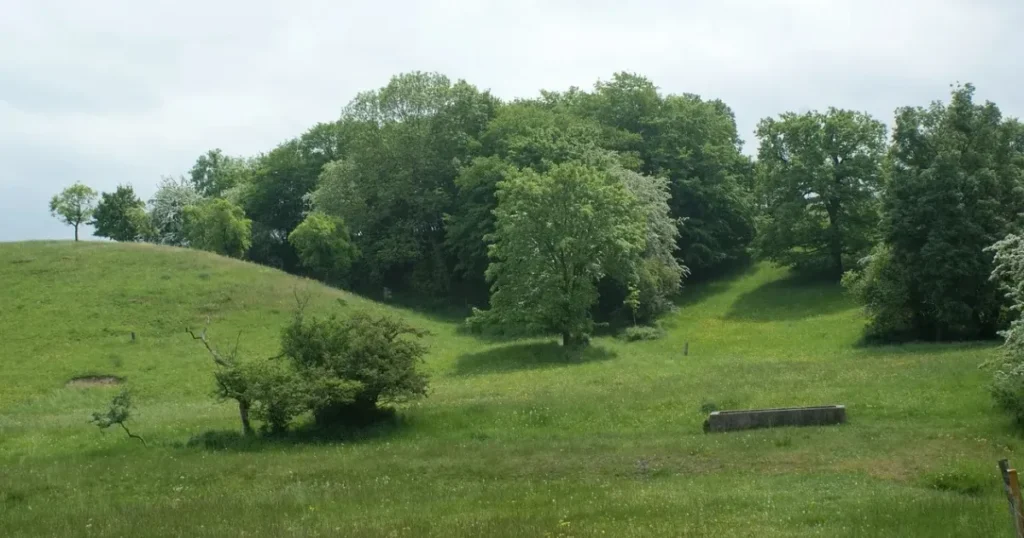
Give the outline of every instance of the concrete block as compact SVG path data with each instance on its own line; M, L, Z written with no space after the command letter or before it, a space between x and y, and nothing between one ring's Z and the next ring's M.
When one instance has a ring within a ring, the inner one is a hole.
M846 411L844 405L829 405L825 406L748 410L715 411L711 413L704 424L704 432L718 432L784 426L807 426L841 424L846 422Z

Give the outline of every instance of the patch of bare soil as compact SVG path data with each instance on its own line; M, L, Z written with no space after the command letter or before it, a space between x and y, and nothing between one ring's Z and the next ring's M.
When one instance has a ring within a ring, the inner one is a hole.
M71 378L66 384L67 387L91 387L116 385L121 383L122 379L116 376L106 375L89 375Z

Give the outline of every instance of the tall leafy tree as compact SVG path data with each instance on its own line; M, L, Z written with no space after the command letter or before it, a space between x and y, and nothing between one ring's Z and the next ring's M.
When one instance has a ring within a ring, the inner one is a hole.
M190 182L183 178L178 180L168 177L162 180L153 198L149 200L150 212L150 219L154 228L155 241L163 244L179 246L187 246L188 242L184 225L184 216L185 208L202 203L203 197L198 193Z
M95 210L97 194L93 189L80 183L75 183L52 198L49 205L51 214L66 224L73 227L75 241L79 241L79 226L84 223L88 223Z
M103 193L94 213L95 236L111 238L116 241L136 241L149 235L149 220L145 213L145 203L136 195L132 186L128 185L119 185L113 193Z
M765 204L759 225L757 245L760 255L781 264L827 271L838 279L854 261L864 256L870 248L877 232L878 210L877 198L880 190L882 160L885 149L885 125L868 115L846 110L830 109L826 112L788 113L762 120L756 133L760 140L757 181L758 199Z
M315 209L343 218L348 225L362 254L361 263L366 284L415 289L427 294L439 295L448 291L451 283L453 261L445 246L444 216L451 212L456 191L455 179L462 164L469 163L479 144L478 139L493 115L498 100L462 81L454 83L440 74L410 73L394 77L383 89L361 94L346 108L342 121L351 128L346 157L324 168L317 193L312 196Z
M470 288L478 288L486 292L484 274L489 263L486 237L494 231L494 210L497 204L496 193L498 182L521 167L544 173L554 165L575 160L582 160L600 151L601 127L576 115L529 101L519 101L500 108L481 137L482 153L487 157L478 157L460 169L455 181L457 191L452 212L446 216L446 245L456 258L455 271L470 284Z
M548 100L596 120L609 129L604 138L606 147L638 157L638 171L647 175L664 177L669 180L672 216L680 223L678 242L680 256L696 274L710 275L718 268L744 259L749 245L754 236L753 204L748 186L753 164L741 152L742 142L738 136L733 112L722 101L706 100L691 94L662 96L652 82L638 75L618 72L611 81L599 82L592 93L570 92L569 96L547 95ZM622 131L636 135L631 139L615 134Z
M580 163L557 164L542 175L528 168L499 183L496 227L490 252L493 260L486 274L493 284L489 312L475 312L477 319L508 325L522 326L532 330L560 334L564 345L571 346L585 341L593 326L589 311L597 299L597 282L607 274L633 274L645 249L646 227L642 207L626 186L610 172Z
M239 207L224 199L213 199L198 205L188 207L185 211L185 230L191 247L241 259L252 245L252 221L246 217L244 211Z
M846 281L865 304L871 320L869 336L881 338L917 338L943 340L994 336L1001 324L1005 299L992 279L993 253L984 249L1019 228L1024 203L1024 147L1020 123L1003 119L997 106L989 101L981 105L973 101L974 87L969 85L954 88L949 104L936 102L927 108L904 108L898 111L886 169L887 179L883 196L882 245L860 277L850 276Z

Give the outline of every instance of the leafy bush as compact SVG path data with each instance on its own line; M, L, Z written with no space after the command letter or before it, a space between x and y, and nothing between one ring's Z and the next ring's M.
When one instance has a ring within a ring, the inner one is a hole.
M346 318L306 319L300 312L284 333L282 339L282 355L288 358L304 385L307 404L319 424L363 422L376 416L379 412L378 405L383 402L394 402L426 395L427 377L417 369L427 349L416 339L426 334L391 316L374 317L364 313L356 313ZM287 399L281 405L288 407Z
M865 339L869 341L900 341L914 338L913 313L909 307L908 291L910 287L909 281L912 277L903 266L892 263L891 252L885 245L878 245L869 256L861 260L859 270L846 272L842 279L842 284L855 299L862 305L869 319L865 332Z
M660 327L652 326L632 326L627 328L623 331L622 338L629 342L660 339L664 336L664 332Z

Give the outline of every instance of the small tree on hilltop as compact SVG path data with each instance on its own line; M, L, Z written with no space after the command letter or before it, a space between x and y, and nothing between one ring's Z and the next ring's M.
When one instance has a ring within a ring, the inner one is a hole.
M75 242L79 240L79 226L89 221L95 211L96 191L80 183L76 183L55 196L51 199L49 207L52 215L66 224L74 227Z
M112 193L103 193L94 213L95 235L123 242L128 241L135 241L152 235L148 218L145 212L145 203L137 197L131 185L121 185Z
M597 299L596 282L607 274L634 274L642 259L646 244L647 222L642 207L624 183L609 171L575 162L553 166L545 175L526 169L499 183L495 230L489 254L492 260L487 272L492 288L489 312L475 311L473 317L501 324L525 326L529 329L560 334L564 346L583 344L592 330L591 308Z

